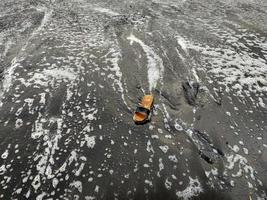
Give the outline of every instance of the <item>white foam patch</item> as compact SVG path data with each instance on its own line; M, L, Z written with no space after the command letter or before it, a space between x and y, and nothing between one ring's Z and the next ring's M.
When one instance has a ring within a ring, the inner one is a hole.
M59 182L60 181L56 178L53 178L52 183L53 187L56 188Z
M90 148L94 148L95 144L96 144L95 140L95 136L90 136L90 137L87 135L85 135L85 140L87 144L87 147Z
M237 152L235 153L239 152L240 148L239 149L238 145L234 145L233 147L229 145L228 145L230 149L231 149L235 152Z
M8 153L9 155L7 148L5 151L1 156L2 159L6 159L8 157Z
M1 165L0 170L0 175L2 175L6 173L7 172L6 165L2 164L4 165Z
M15 123L15 128L18 129L23 125L23 120L21 119L17 119Z
M40 179L40 175L39 174L35 176L34 180L33 180L31 185L32 185L36 192L37 189L38 191L38 189L41 185Z
M226 92L233 91L235 96L250 96L249 93L251 92L255 94L260 93L267 93L267 81L266 77L267 71L267 65L265 60L261 58L255 58L250 52L249 54L249 49L237 40L245 35L226 35L217 33L213 33L223 40L227 37L228 43L231 44L235 42L237 46L244 48L246 49L241 52L237 52L234 48L227 44L221 47L212 47L208 45L204 44L200 44L196 42L190 41L186 39L180 40L183 41L180 46L185 46L189 49L193 49L201 54L203 60L207 61L210 65L201 66L199 70L204 68L208 75L210 74L212 80L216 80L220 85L224 85ZM258 100L261 107L266 106L261 98ZM259 45L262 44L262 41L258 40L253 41ZM262 49L262 51L266 51L267 49Z
M187 44L186 40L182 37L178 36L179 37L176 37L178 43L186 54L188 54L187 45Z
M2 98L3 94L3 93L8 92L10 88L13 83L14 78L16 77L15 72L15 70L19 67L23 67L20 65L20 61L23 60L24 57L23 52L26 48L28 46L28 42L41 31L48 22L50 19L52 15L52 11L47 9L47 8L42 7L38 7L37 10L38 11L43 12L45 13L42 21L40 25L31 35L24 46L22 47L20 52L19 53L11 62L11 66L5 70L3 79L2 84L2 90L0 91L0 95ZM3 103L0 103L0 107L1 105ZM9 48L8 46L5 48Z
M14 43L12 40L8 39L9 40L5 43L4 47L5 46L3 54L3 56L6 56L9 50Z
M247 159L242 156L238 154L234 155L228 155L227 157L228 165L226 167L231 170L234 169L235 165L235 163L239 163L242 167L243 166L247 165L247 161L248 163ZM254 175L253 176L254 178Z
M96 200L96 197L92 196L85 196L85 200Z
M181 131L183 130L183 127L179 124L177 120L176 119L174 126L176 130Z
M70 186L76 188L81 194L82 192L82 182L80 181L73 181L70 185Z
M154 150L151 144L151 142L149 139L147 142L147 146L146 150L149 152L155 153L154 152Z
M165 181L164 186L165 184L166 189L170 190L172 186L172 182L170 181L169 181L168 177Z
M36 199L37 200L43 200L43 199L47 194L44 192L43 192L37 196Z
M153 185L152 181L146 179L145 182L147 184L151 187L153 187Z
M170 148L166 145L162 146L159 146L160 150L161 149L163 153L167 153L167 152L169 149Z
M37 85L41 86L46 87L50 84L51 84L51 81L64 80L67 82L70 81L74 81L76 78L78 76L69 70L63 69L54 68L52 69L48 69L44 70L41 72L35 72L33 75L33 76L26 80L21 78L17 80L19 80L27 87L31 86L32 85ZM53 67L55 67L54 65Z
M49 130L45 129L43 126L44 122L46 122L46 120L44 119L39 119L41 120L36 120L34 123L34 125L32 129L31 136L32 139L36 139L43 135L47 135L49 132Z
M160 172L164 169L164 165L162 159L163 158L159 158L159 170L157 174L158 177L160 177Z
M46 69L48 70L44 70L43 73L48 76L55 78L63 78L63 79L65 78L71 80L75 80L76 78L76 76L71 72L67 70L63 69Z
M227 161L226 169L227 169L232 171L232 177L239 177L244 174L245 174L248 180L249 177L251 181L253 181L257 186L257 183L261 183L261 180L260 180L255 176L257 173L251 165L249 165L248 160L244 157L238 154L234 154L229 155L226 155Z
M195 68L193 66L192 71L192 72L194 76L196 81L199 82L200 82L200 79Z
M57 126L57 130L53 133L53 137L49 137L50 130L46 129L42 126L47 122L44 118L39 118L35 123L35 127L32 133L33 140L34 139L38 139L41 135L43 138L45 148L43 152L41 154L37 154L34 158L34 161L39 160L37 166L36 164L36 169L38 172L32 184L36 191L41 185L40 176L47 179L51 179L55 178L56 174L55 170L53 170L53 166L55 162L54 156L56 152L59 148L58 143L62 136L62 134L61 136L63 120L60 118L53 118L49 119L49 123L51 124L55 124L55 122Z
M52 12L54 11L50 10L49 10L45 7L37 7L37 9L36 7L37 11L42 12L44 12L44 16L42 21L40 25L36 31L33 33L35 34L39 33L49 21L51 18L53 13Z
M95 7L92 9L98 12L112 16L116 16L120 15L120 14L111 10L111 9L99 7Z
M109 58L106 58L106 63L108 64L109 61L110 65L107 66L106 69L114 73L115 73L115 77L113 74L109 74L107 77L113 80L114 82L112 86L114 91L119 91L121 94L122 99L124 103L128 108L130 110L131 110L128 106L126 101L125 98L124 90L122 80L122 73L120 69L119 62L122 56L119 50L114 49L116 48L111 48L111 49L108 54L109 54L113 57ZM116 44L114 45L118 46L116 41ZM116 85L117 87L114 86Z
M259 97L258 101L259 99L258 103L259 101L259 105L263 108L266 108L266 104L264 103L263 98Z
M26 125L32 128L31 136L34 141L36 150L32 152L33 158L33 162L37 165L31 165L29 171L22 171L22 175L23 183L30 181L31 188L25 196L30 197L33 192L40 199L47 197L42 192L43 186L49 182L55 190L53 192L59 191L58 187L64 179L74 181L71 186L77 188L78 192L82 192L82 185L66 172L72 171L74 176L84 176L83 170L87 164L85 157L81 157L79 145L70 152L66 149L69 144L69 140L72 136L67 136L75 134L75 129L64 123L65 120L75 115L78 124L86 120L86 124L90 124L91 120L96 120L95 115L98 111L95 104L90 108L92 100L96 103L96 97L87 97L85 105L81 102L79 103L72 100L73 95L81 96L79 89L75 88L73 83L79 74L84 75L81 64L80 56L76 54L76 48L73 44L70 48L67 39L63 42L67 50L69 56L65 57L51 57L52 60L56 60L53 65L47 61L45 57L30 69L24 67L19 60L13 59L13 65L6 70L3 90L6 92L16 87L17 93L14 94L14 102L18 103L17 112L12 108L16 116L15 120L12 121L16 128ZM50 115L43 109L53 94L53 89L61 86L62 82L66 82L67 96L60 108L60 113L55 117L49 118ZM86 148L94 148L96 139L83 131L74 142L76 146L84 142ZM30 115L35 114L33 123L26 121L22 121L21 113L28 110ZM0 173L1 175L9 171L13 161L9 164L0 166ZM45 16L40 29L40 34L46 34L47 31L41 32L41 30L47 23L49 17ZM117 80L121 75L117 65L112 72ZM73 34L74 39L71 38L70 43L77 43L77 39L81 36L78 34ZM66 104L71 105L71 108L78 111L71 116L67 115L71 112ZM89 34L93 41L97 41L93 46L99 44L98 36L94 36ZM66 154L66 160L62 163L60 157L61 153ZM26 45L22 51L27 50L29 46L33 45L32 40ZM41 49L43 54L47 53L44 45ZM4 153L1 159L5 159L8 155ZM111 63L118 63L118 59L114 59ZM80 82L86 82L81 76ZM31 88L41 88L37 90L31 90ZM34 56L36 52L27 59L27 60ZM67 138L62 139L63 133ZM62 38L68 35L63 33ZM89 87L87 83L88 88L93 85L92 81ZM94 89L90 88L88 94ZM18 58L24 57L23 53ZM67 175L62 177L62 172ZM93 131L93 125L89 131ZM29 89L31 94L26 93ZM7 177L12 180L13 176ZM80 43L76 46L83 46ZM16 149L15 154L20 150ZM25 90L25 86L30 87ZM17 156L18 160L22 157ZM53 29L49 29L48 31L53 31ZM52 46L57 49L58 46ZM41 37L42 40L47 38ZM48 49L52 49L51 45ZM57 28L57 31L62 31Z
M178 160L176 156L174 155L170 155L168 156L169 160L170 160L175 163L178 163Z
M177 191L176 194L179 198L183 198L184 200L188 200L193 197L198 195L202 192L203 192L202 186L201 185L198 179L194 179L189 176L189 186L182 191Z
M4 75L2 83L2 91L4 92L8 92L13 82L14 76L15 75L13 75L17 67L21 66L17 59L18 58L14 58L11 62L11 66L8 68L7 69L4 73Z
M131 45L134 42L138 43L143 49L146 54L147 58L148 79L149 85L149 90L152 91L152 89L156 88L158 81L163 78L163 76L164 68L162 59L154 52L152 48L148 46L141 40L136 37L132 34L126 39L130 40Z
M46 93L42 93L38 94L40 95L40 102L39 103L41 104L45 104L46 102L46 98L45 100Z

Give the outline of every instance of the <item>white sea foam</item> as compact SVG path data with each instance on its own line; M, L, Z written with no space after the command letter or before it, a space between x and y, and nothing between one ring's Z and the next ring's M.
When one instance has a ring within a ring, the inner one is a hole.
M2 84L2 91L4 92L8 92L11 86L13 81L14 75L13 75L16 69L16 68L20 66L20 64L17 59L18 58L14 58L11 62L11 66L5 70L7 71L4 72L4 76Z
M23 124L23 120L21 119L17 119L15 123L15 127L16 129L20 128Z
M167 153L167 152L169 149L170 148L166 145L162 146L159 146L159 148L163 151L161 152Z
M0 97L1 95L2 97L1 93L8 92L10 88L13 83L15 76L14 74L16 69L19 67L21 67L20 61L23 60L24 56L23 53L27 46L28 46L28 42L35 36L39 33L41 32L41 31L48 22L50 19L52 15L52 11L51 10L47 10L47 8L39 7L36 9L41 12L45 12L44 17L40 25L30 36L25 44L21 49L21 50L17 56L11 61L11 66L5 70L2 85L2 90L0 93ZM6 48L9 48L8 43ZM1 106L1 102L0 104Z
M176 130L181 131L183 130L183 127L179 124L177 120L176 120L174 125Z
M1 156L2 159L6 159L8 157L8 153L9 155L7 148L5 151Z
M81 194L82 192L82 182L80 181L73 181L70 185L70 186L76 188Z
M45 135L49 133L49 130L45 129L44 130L43 123L41 120L36 120L32 129L31 135L32 139L36 139L43 135Z
M200 82L200 79L197 73L195 68L193 66L192 71L192 72L197 82Z
M147 142L147 146L146 150L149 152L155 153L154 152L154 150L151 144L151 142L149 139Z
M256 180L255 173L256 173L252 166L251 167L248 163L248 160L244 157L238 154L234 154L236 155L226 155L227 160L228 164L227 163L226 168L230 170L234 170L235 168L236 167L241 174L242 172L248 175L254 181Z
M54 11L50 10L49 10L45 7L37 7L37 9L36 7L37 11L42 12L44 12L44 16L42 21L40 25L36 31L33 33L35 34L40 32L49 21L50 20L52 16L52 12Z
M202 192L203 192L202 186L201 185L198 179L196 178L194 179L189 176L189 186L182 191L177 191L176 194L179 198L183 198L184 200L188 200L193 197L196 196Z
M148 46L141 40L136 37L132 34L126 39L130 40L130 44L132 44L134 42L138 43L142 48L146 54L147 58L148 79L149 83L149 90L152 91L152 89L156 88L158 81L163 78L163 76L164 68L162 59L154 52L152 48Z
M3 51L3 56L6 56L9 50L14 43L12 40L8 39L8 40L5 44L4 53Z
M2 175L6 173L7 172L6 165L4 164L0 166L0 175Z
M90 136L90 137L87 135L85 135L85 140L87 144L87 147L90 148L94 148L95 144L96 144L95 140L95 136Z
M146 179L145 182L147 184L151 187L153 187L153 185L152 181Z
M120 14L111 10L111 9L99 7L95 7L92 9L98 12L113 16L115 16L120 15Z
M164 165L162 159L163 158L159 158L159 170L157 175L158 175L159 178L160 176L160 172L164 169Z
M170 160L175 163L178 163L178 160L176 156L174 155L170 155L168 156L169 160Z
M125 105L131 110L128 106L126 101L125 98L124 90L122 80L122 73L120 69L119 62L121 58L121 54L120 51L115 49L116 48L111 48L111 50L109 52L109 54L113 57L111 58L106 58L106 61L108 65L110 61L110 65L107 66L107 69L115 73L115 77L113 74L109 74L108 77L114 81L113 88L114 91L119 91L121 94L122 99ZM117 88L115 86L116 84Z
M165 181L164 186L165 184L166 189L170 190L172 186L172 182L170 181L169 181L168 177Z
M65 78L71 80L75 80L76 76L71 72L67 70L61 69L46 69L48 70L44 70L43 73L48 76L55 78Z
M52 82L60 80L71 81L75 81L77 76L75 73L69 70L63 69L51 68L53 69L46 69L41 72L34 72L32 76L26 80L22 78L18 79L19 80L20 80L22 84L23 84L27 87L31 86L31 85L47 87L50 84L52 84ZM43 98L42 100L44 100Z
M201 53L203 59L208 60L211 65L204 65L208 73L212 74L213 79L217 77L216 81L221 85L224 85L227 92L232 91L236 92L233 94L240 96L248 95L249 97L249 92L256 93L258 92L265 93L267 92L267 82L265 77L267 73L267 66L264 60L255 58L250 55L246 50L241 53L237 53L236 50L230 47L211 47L205 44L200 44L184 39L183 40L184 45L189 49L193 49ZM259 98L259 104L262 108L265 106L261 98ZM238 45L242 46L242 43L238 43ZM232 37L234 41L237 39ZM220 35L217 36L220 37Z
M186 54L188 54L187 46L186 41L183 37L179 37L179 36L176 38L178 43Z
M40 179L40 175L39 174L35 176L34 180L33 180L31 185L32 185L35 190L37 190L41 185Z
M37 196L36 199L37 200L43 200L43 199L47 194L44 192L43 192Z

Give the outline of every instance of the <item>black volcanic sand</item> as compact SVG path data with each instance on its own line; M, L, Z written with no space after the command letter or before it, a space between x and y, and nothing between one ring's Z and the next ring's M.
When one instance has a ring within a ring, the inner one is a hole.
M263 1L241 0L236 1L208 0L129 1L125 0L106 1L86 0L20 1L1 0L0 5L0 76L1 80L0 107L0 199L196 199L211 200L228 199L267 199L267 139L266 134L267 104L267 4ZM153 93L156 99L151 122L143 125L135 125L132 119L134 109L145 93ZM200 87L190 93L183 89L185 82L189 88L198 83ZM193 97L193 103L187 99Z

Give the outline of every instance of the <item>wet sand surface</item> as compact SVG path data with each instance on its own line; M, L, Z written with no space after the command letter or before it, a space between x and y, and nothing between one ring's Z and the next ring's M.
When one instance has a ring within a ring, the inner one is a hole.
M0 3L0 75L1 79L0 102L0 199L186 199L226 199L241 200L250 199L267 199L267 108L267 1L241 0L141 0L137 1L123 0L71 0L63 1L57 0L19 1L3 0ZM135 125L132 120L133 112L143 95L151 92L156 98L151 122L141 126ZM187 82L191 85L199 83L197 97L193 103L186 99L182 84Z

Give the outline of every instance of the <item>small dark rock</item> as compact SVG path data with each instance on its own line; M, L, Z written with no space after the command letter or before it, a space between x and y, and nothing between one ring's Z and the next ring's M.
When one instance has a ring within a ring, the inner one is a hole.
M183 82L182 85L184 93L185 99L186 99L188 104L194 106L196 105L196 101L197 95L199 91L199 83L195 83L197 82L191 84L190 82L186 81L187 82Z
M138 89L141 89L141 85L136 85L137 90Z
M257 82L260 87L264 87L265 86L261 81L257 81Z
M204 154L203 152L199 151L200 157L208 163L211 164L215 163L214 162L211 158Z
M220 106L222 105L222 100L220 98L219 100L215 100L215 103Z
M224 156L225 155L223 151L221 149L217 148L216 149L219 155Z

